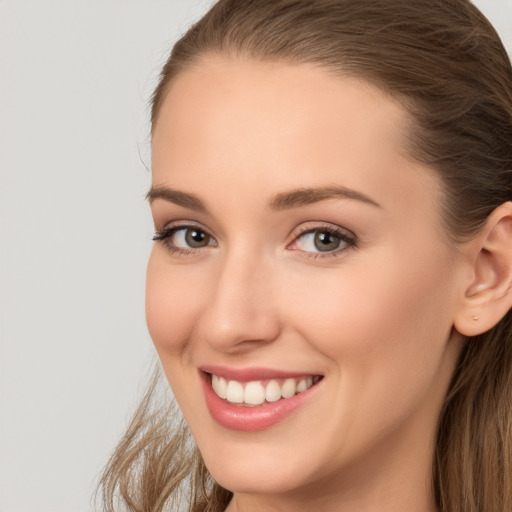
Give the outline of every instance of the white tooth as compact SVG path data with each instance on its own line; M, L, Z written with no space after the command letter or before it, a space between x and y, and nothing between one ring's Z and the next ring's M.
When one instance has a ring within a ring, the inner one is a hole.
M212 374L212 386L214 390L218 396L224 399L226 399L226 392L227 384L225 379Z
M227 383L226 397L229 402L236 403L243 403L244 395L244 390L242 386L239 382L235 381L229 381L228 385Z
M228 398L227 397L227 383L225 379L219 376L218 380L217 389L216 391L219 396L220 397L224 399Z
M281 389L277 381L276 380L272 380L267 384L265 392L265 397L268 402L274 402L280 399L281 397Z
M247 404L256 405L260 405L264 403L265 399L265 390L261 382L253 381L246 384L244 392L244 402Z
M296 386L295 379L289 378L291 379L286 379L281 389L281 394L283 398L290 398L295 395L296 391Z
M308 387L307 380L308 379L304 378L300 380L297 386L297 393L299 393L304 391L309 388Z
M215 391L217 395L219 394L218 389L218 387L219 377L213 374L212 373L211 381L212 387L214 391Z
M313 384L313 378L314 377L310 376L308 377L307 378L307 388L310 388Z

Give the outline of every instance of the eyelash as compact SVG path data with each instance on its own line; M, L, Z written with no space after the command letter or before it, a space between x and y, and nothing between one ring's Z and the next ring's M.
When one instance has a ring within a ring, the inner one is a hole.
M340 243L345 244L341 247L333 250L324 252L302 251L299 249L293 249L301 252L303 257L314 259L325 259L338 257L344 251L357 248L357 239L355 235L350 235L344 230L333 225L329 226L323 226L317 226L310 228L306 228L292 234L293 241L286 246L288 247L295 243L307 234L316 233L325 233L329 235L334 236L340 240Z
M299 240L307 234L319 232L328 234L339 238L340 243L347 244L332 251L321 252L305 251L298 249L292 249L292 250L301 252L303 257L314 259L326 259L336 257L341 253L349 249L353 249L358 247L356 236L348 234L340 228L333 226L316 226L313 228L306 228L298 231L292 234L293 240L286 246L288 247ZM181 224L176 225L156 231L152 239L153 241L162 242L165 247L173 254L185 256L205 249L209 246L198 248L189 248L177 247L170 242L171 237L177 232L181 230L195 228L215 240L213 236L209 235L208 231L194 224Z
M173 235L180 230L196 228L199 231L203 232L209 236L210 236L207 231L199 226L192 224L179 224L155 232L155 233L152 239L153 241L162 242L166 249L173 254L186 256L195 252L199 251L205 248L186 248L178 247L172 244L170 240Z

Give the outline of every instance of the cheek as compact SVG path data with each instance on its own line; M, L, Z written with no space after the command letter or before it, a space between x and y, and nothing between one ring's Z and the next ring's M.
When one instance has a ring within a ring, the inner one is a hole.
M146 319L149 332L157 350L161 356L165 353L177 355L181 353L189 339L196 323L198 311L205 294L204 280L200 274L191 269L186 272L178 266L171 265L166 260L165 248L155 246L149 260L146 278Z
M200 275L195 275L190 268L185 272L178 266L169 264L167 255L162 247L155 246L149 259L146 280L146 319L149 332L162 364L163 370L174 395L188 423L201 425L204 420L199 409L194 406L197 397L200 392L194 366L190 364L190 343L197 321L201 298L205 295L205 289L199 285L204 282Z
M293 316L299 320L303 337L307 339L331 361L343 384L344 392L351 390L360 397L365 395L377 401L385 399L400 400L399 396L406 397L400 390L405 386L412 392L422 393L431 385L442 362L445 345L451 331L453 302L451 296L453 285L446 263L446 255L440 255L437 262L433 258L420 260L383 253L372 256L372 265L362 260L356 265L347 265L323 276L316 275L315 285L302 283L297 289L309 290L307 293L295 293Z

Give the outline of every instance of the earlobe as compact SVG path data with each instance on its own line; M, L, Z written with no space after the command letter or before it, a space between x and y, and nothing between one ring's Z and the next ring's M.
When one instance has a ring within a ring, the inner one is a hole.
M464 294L454 322L456 330L466 336L474 336L484 333L496 325L512 307L512 202L507 202L496 208L490 216L481 232L470 244L470 259L472 267L472 279L464 289Z

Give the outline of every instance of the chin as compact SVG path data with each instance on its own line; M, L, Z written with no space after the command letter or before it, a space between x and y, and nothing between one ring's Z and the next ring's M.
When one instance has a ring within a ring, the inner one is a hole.
M210 471L214 479L224 488L234 493L241 494L284 494L294 490L301 486L299 481L296 475L288 475L280 471L280 468L273 468L273 471L249 471L243 472L234 468L220 468L214 467Z
M264 449L257 451L258 452L242 450L238 453L232 453L237 450L227 450L227 452L212 451L212 453L203 453L203 458L208 469L213 478L223 487L235 493L252 494L277 494L288 493L301 487L314 479L309 464L306 472L304 462L298 464L293 456L288 457L274 456Z

